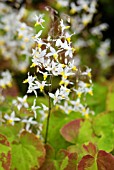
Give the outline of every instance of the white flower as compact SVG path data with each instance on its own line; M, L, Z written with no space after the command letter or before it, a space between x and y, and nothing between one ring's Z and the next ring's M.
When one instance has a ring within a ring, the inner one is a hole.
M87 26L92 20L93 15L91 14L83 14L82 17L82 22L84 26Z
M36 105L36 99L34 99L34 102L31 108L31 109L34 113L34 117L37 118L37 115L36 110L42 107L38 106L34 106Z
M36 21L35 26L39 25L43 28L44 28L42 24L42 23L46 21L43 19L44 14L40 14L39 16L35 15L35 19Z
M61 6L67 7L69 2L65 0L57 0L57 4Z
M87 75L91 80L91 68L88 68L88 66L85 72L82 72L82 75Z
M1 73L0 85L3 89L4 88L7 86L11 87L12 78L11 73L7 70L2 72Z
M71 72L71 69L70 68L66 66L60 73L61 76L62 74L63 79L67 79L67 77L75 74L76 73Z
M8 122L9 123L12 125L14 125L15 121L20 121L21 119L17 117L15 117L15 112L13 111L10 116L7 114L4 115L4 117Z
M77 5L73 2L71 2L71 8L70 12L71 14L75 14L76 12L80 12L81 10L81 6L75 6Z
M58 88L55 93L56 94L50 93L49 92L49 96L53 99L54 106L57 102L59 103L62 99L60 95L60 92Z
M26 94L23 98L19 97L17 97L17 101L20 103L17 103L17 107L19 111L22 107L28 108L29 106L27 102L26 103L27 96Z
M50 51L46 56L48 57L53 56L53 57L56 61L58 58L58 54L61 50L56 51L53 47L50 46Z
M30 131L30 126L33 125L39 124L37 122L33 120L33 117L29 117L29 119L23 119L22 122L26 123L26 128L25 126L26 131Z
M41 115L41 121L44 121L47 116L47 113L49 109L46 105L42 104L42 110L39 111L39 112Z
M60 109L62 109L63 110L65 114L69 114L72 110L73 112L73 110L72 106L69 106L67 101L65 101L63 106L61 105L59 105Z
M38 90L39 88L41 92L43 91L45 86L49 86L51 84L46 84L46 81L38 82L40 81L35 81L35 86Z
M33 53L32 54L33 56L32 63L31 67L39 66L42 67L42 66L45 62L44 55L45 57L47 49L45 49L42 51L40 47L37 52L37 49L34 50L33 48Z
M65 29L69 29L71 27L69 26L65 26L62 19L61 18L60 24L61 30L63 35Z

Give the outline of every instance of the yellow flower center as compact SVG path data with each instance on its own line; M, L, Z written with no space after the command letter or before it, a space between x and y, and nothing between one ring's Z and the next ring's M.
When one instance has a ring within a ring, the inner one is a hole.
M71 37L67 37L66 39L68 42L69 44L71 41Z
M44 73L43 76L43 77L45 81L47 77L47 73Z
M53 55L54 59L56 60L58 58L58 54L56 53L54 54Z
M33 64L29 67L31 68L36 66L36 64L35 63L31 63Z
M84 115L87 120L89 118L89 114L87 113Z
M39 43L38 46L38 48L41 48L42 44Z
M91 73L89 71L87 75L89 75L87 76L91 78Z
M76 66L73 66L72 69L73 71L77 71L78 70Z
M93 93L92 90L88 91L88 92L92 97Z
M26 79L22 82L24 83L28 83L28 79Z
M7 122L10 124L13 122L12 118L11 120L10 118Z
M76 9L72 8L70 11L70 14L75 14L76 13Z
M26 37L24 40L24 42L29 42L29 39Z
M40 91L42 92L44 88L44 86L42 84L40 87Z
M77 93L77 94L79 98L81 97L82 93L80 92Z

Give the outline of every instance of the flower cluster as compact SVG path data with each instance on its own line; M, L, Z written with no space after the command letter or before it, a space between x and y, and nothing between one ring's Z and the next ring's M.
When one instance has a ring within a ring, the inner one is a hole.
M30 75L30 73L28 73L28 77L24 82L24 83L28 83L28 88L27 93L34 93L36 97L38 96L39 92L39 91L44 93L44 95L46 95L45 91L47 86L48 90L48 94L50 98L51 98L53 102L53 106L58 105L60 109L68 107L70 107L70 109L65 109L65 113L67 114L69 110L72 111L76 111L80 112L84 115L88 115L91 111L87 107L86 105L82 105L81 102L86 94L88 93L88 94L92 95L92 86L91 73L91 69L87 68L86 70L82 72L77 64L75 64L74 56L75 50L73 46L72 45L71 39L74 34L69 34L67 30L69 29L69 26L65 25L62 19L61 19L59 24L58 26L58 30L60 33L60 35L54 36L51 34L48 35L47 39L43 39L41 38L42 32L42 30L37 33L34 37L34 40L36 44L36 46L33 50L32 57L32 62L31 67L35 67L36 69L36 75L34 76ZM58 77L61 79L58 83L58 87L54 93L51 91L52 87L53 77ZM43 79L39 80L37 74L41 74ZM41 21L41 16L39 16L41 22L38 23L42 26L43 18ZM64 106L62 106L62 105L65 100ZM87 82L82 81L85 79ZM37 19L38 21L38 16ZM72 100L70 99L73 98Z
M56 0L56 6L55 6L57 10L60 8L64 8L66 12L66 15L64 11L62 10L58 10L60 11L60 15L66 23L70 22L71 27L70 31L74 33L75 31L75 36L74 47L77 52L75 56L80 63L87 65L92 68L93 74L94 76L98 76L100 75L96 75L96 69L93 65L91 61L95 60L96 64L96 67L100 69L102 74L102 70L105 70L110 67L114 64L114 59L111 57L109 57L110 42L107 38L105 41L102 40L103 36L103 31L104 31L108 28L108 24L105 23L97 24L93 22L97 20L97 0L78 0L73 2L58 0ZM104 51L102 54L100 52ZM89 56L88 54L89 51ZM89 64L88 62L89 59Z
M8 60L11 62L12 66L13 69L17 71L22 71L22 72L26 71L27 68L29 64L29 58L32 46L33 46L32 37L34 30L24 22L22 21L22 17L23 19L25 13L25 9L23 8L22 8L18 11L17 11L6 5L2 3L0 3L0 32L2 33L0 36L0 52L3 60L7 61ZM18 64L18 68L17 66Z

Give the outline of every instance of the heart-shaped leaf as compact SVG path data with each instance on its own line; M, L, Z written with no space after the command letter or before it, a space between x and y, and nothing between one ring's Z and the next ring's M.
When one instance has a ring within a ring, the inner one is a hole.
M87 156L84 156L81 160L78 165L78 170L96 170L96 169L92 167L96 166L94 165L95 161L94 157L90 155L85 155Z
M12 163L11 168L13 169L20 170L24 169L22 170L36 169L34 168L38 169L41 166L44 161L45 157L45 149L42 142L33 134L25 131L21 133L19 140L19 142L13 142L12 145Z
M83 145L83 147L87 154L88 154L94 157L95 156L97 152L97 148L96 147L93 143L89 142L86 146L86 144Z
M83 156L78 165L78 170L113 170L114 168L114 156L109 153L106 152L102 150L99 150L97 154L97 156L93 157L95 156L87 155Z
M113 170L114 168L114 156L109 153L108 153L104 151L100 150L98 153L97 160L98 170Z
M81 122L83 122L83 119L76 119L78 120L71 121L71 122L66 124L66 125L63 126L63 128L61 128L60 132L62 136L63 136L66 141L73 143L73 144L77 142L77 138L79 133L80 125L81 127Z

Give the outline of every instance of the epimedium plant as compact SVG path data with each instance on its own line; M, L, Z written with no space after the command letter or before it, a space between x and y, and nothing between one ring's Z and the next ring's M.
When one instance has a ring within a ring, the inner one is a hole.
M56 170L63 170L76 169L80 170L89 169L98 170L103 169L113 170L114 166L114 157L109 153L114 151L113 142L114 138L113 127L114 122L113 117L114 109L112 105L108 106L108 112L96 115L98 116L94 116L93 112L89 109L88 104L92 109L95 104L99 106L99 103L91 103L90 101L86 105L86 95L93 95L92 90L91 69L87 67L81 69L74 59L75 51L72 42L72 37L75 33L71 34L68 32L69 26L64 24L63 20L55 16L57 15L51 16L52 21L51 29L49 31L47 38L41 38L44 27L44 15L40 15L36 17L36 21L35 28L40 26L41 30L36 35L32 37L35 42L35 45L32 51L32 57L31 59L32 63L30 67L34 72L33 76L29 71L28 76L24 83L28 83L28 88L27 93L34 93L36 98L27 98L27 94L23 97L17 97L16 99L9 102L4 98L2 100L0 133L0 169L12 169L22 170L32 169L49 170L47 169ZM8 86L12 81L11 76L7 83L3 72L0 83L1 88ZM108 100L112 101L112 94L111 96L112 89L108 96ZM57 89L52 88L55 80L57 85L56 84ZM46 8L51 10L51 15L56 11L50 8ZM40 93L44 95L42 98L39 97Z

